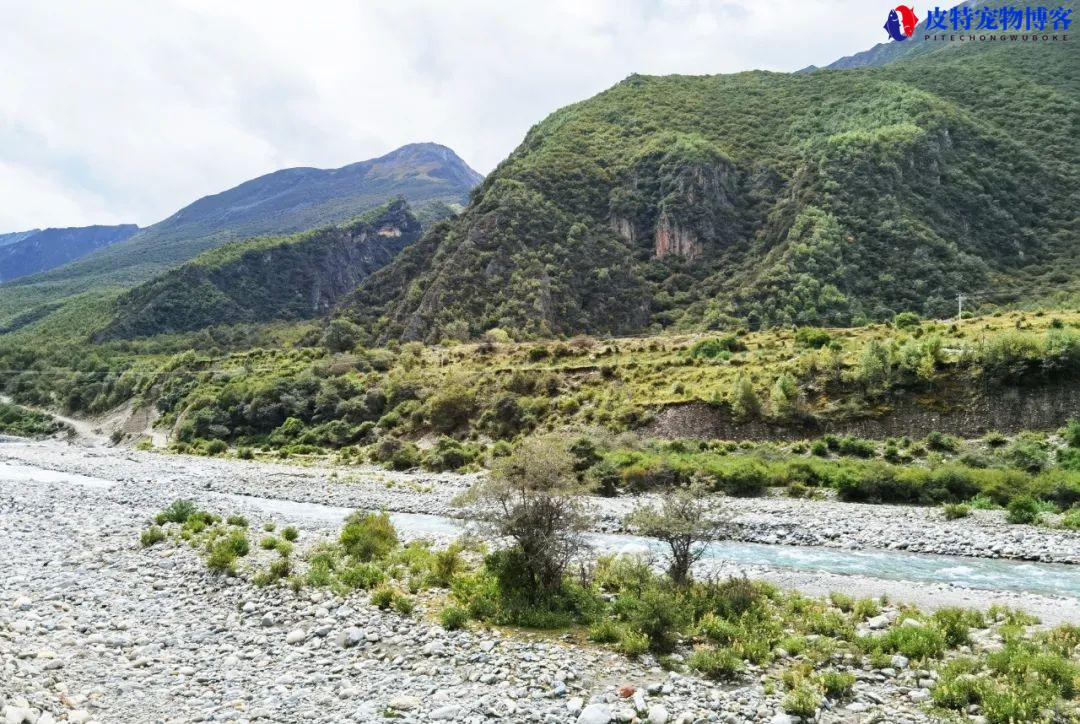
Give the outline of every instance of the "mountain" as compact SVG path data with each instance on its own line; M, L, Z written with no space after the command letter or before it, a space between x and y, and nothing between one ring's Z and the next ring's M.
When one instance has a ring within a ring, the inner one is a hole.
M522 143L480 186L462 216L433 230L364 283L344 304L340 314L368 328L374 340L469 337L496 326L523 337L578 334L634 334L658 329L803 324L839 325L887 319L903 309L941 317L951 312L960 291L992 303L1035 297L1080 279L1076 209L1080 194L1080 156L1076 144L1080 71L1075 43L944 43L880 66L793 74L756 72L700 77L635 75L590 99L557 111L531 129Z
M401 197L341 227L329 227L285 237L262 238L231 243L206 252L191 261L119 296L115 318L94 338L98 341L195 330L219 324L304 319L328 313L342 295L354 289L364 277L389 263L401 250L421 237L421 222Z
M26 231L0 234L0 247L14 244L41 231L39 228Z
M60 268L26 277L0 289L0 327L13 328L12 320L34 314L83 292L110 293L132 286L191 259L203 252L231 241L263 235L283 235L347 221L398 196L405 198L422 218L427 213L425 206L463 205L482 177L447 147L432 143L406 145L384 156L335 169L295 168L270 173L190 204L168 218L138 232L129 239Z
M61 266L98 250L126 240L139 231L139 227L133 223L113 226L98 226L63 228L53 228L0 235L0 283Z

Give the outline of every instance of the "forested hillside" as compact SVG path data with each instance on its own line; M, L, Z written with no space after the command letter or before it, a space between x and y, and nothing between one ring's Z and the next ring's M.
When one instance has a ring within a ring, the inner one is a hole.
M974 43L939 43L882 66L795 74L752 72L718 76L633 76L593 98L557 111L532 129L518 149L486 179L459 220L439 227L362 285L342 312L378 340L468 338L496 326L522 338L581 333L638 333L659 329L820 323L838 325L885 319L904 309L938 317L950 312L960 291L991 305L1036 300L1076 288L1078 153L1074 142L1080 110L1076 43Z
M401 197L344 226L324 228L287 237L271 237L232 243L207 252L181 267L168 272L122 295L116 302L117 315L95 339L101 340L197 330L212 325L305 319L328 313L340 297L355 288L363 278L386 264L421 235L421 222Z

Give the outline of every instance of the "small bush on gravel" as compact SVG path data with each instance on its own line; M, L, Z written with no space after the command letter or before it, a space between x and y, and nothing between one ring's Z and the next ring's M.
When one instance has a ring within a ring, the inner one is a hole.
M931 617L941 630L949 647L954 648L970 642L970 628L983 626L982 616L977 611L955 607L947 607L938 610Z
M944 516L946 520L954 520L966 517L970 515L971 509L969 505L958 503L945 503L942 508Z
M387 575L378 567L369 563L362 563L345 568L339 572L338 577L343 584L352 589L369 590L379 585L385 581Z
M153 525L141 533L140 538L140 542L143 547L149 547L165 539L165 532L157 525Z
M243 528L247 528L249 524L247 519L241 515L231 515L226 519L227 524L234 526Z
M730 649L723 648L721 649L699 649L693 652L687 660L687 664L692 668L700 672L708 678L716 680L730 680L735 678L743 671L744 665L742 658Z
M826 696L832 699L837 700L846 699L851 695L856 679L855 674L848 672L841 672L833 670L829 670L822 673L820 677L821 684Z
M272 536L266 536L261 539L259 544L260 548L267 550L271 550L275 549L279 545L279 541L276 537Z
M1060 520L1060 526L1070 530L1080 530L1080 506L1075 506L1065 513Z
M454 631L464 628L467 624L469 616L467 611L457 606L451 605L444 608L440 613L440 623L447 631Z
M621 634L618 643L618 648L620 652L627 656L632 657L640 656L649 651L650 645L649 638L643 634L629 630L624 630Z
M782 706L786 713L808 719L814 716L821 703L821 696L816 689L807 683L801 683L795 688L783 699Z
M853 611L855 604L854 598L848 595L838 592L831 592L829 595L830 602L841 611L847 613Z
M901 624L895 626L883 635L870 638L868 642L870 649L890 654L899 653L910 659L918 660L941 657L946 647L945 635L935 626L930 624L910 625Z
M370 598L370 603L379 608L385 610L389 609L393 604L396 593L394 589L388 586L381 586L373 591Z
M266 532L272 532L276 529L276 525L273 521L269 521L263 524L263 530Z
M409 615L414 611L415 605L413 600L410 596L400 593L399 593L393 598L392 605L395 611L402 615Z
M350 515L346 520L339 539L347 554L358 561L367 562L385 557L398 546L398 536L388 514L356 512Z
M1029 496L1021 496L1013 499L1009 504L1007 508L1008 512L1007 517L1008 522L1012 524L1034 524L1038 523L1040 516L1038 503L1034 499Z
M876 600L869 598L863 598L856 601L853 610L853 616L855 620L864 620L879 615L880 611L880 605Z
M299 536L299 532L297 528L293 526L288 526L281 531L281 535L286 541L293 542L297 540Z
M155 521L160 525L170 522L175 523L182 524L186 522L190 516L196 512L196 507L193 501L185 499L176 499L166 508L155 517Z
M620 626L614 619L609 618L605 618L600 621L589 628L588 635L588 640L598 643L615 643L619 641L624 632L624 627Z

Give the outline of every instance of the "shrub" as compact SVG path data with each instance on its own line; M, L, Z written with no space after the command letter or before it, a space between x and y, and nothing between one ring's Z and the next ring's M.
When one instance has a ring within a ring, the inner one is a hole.
M208 442L205 447L205 452L209 455L218 455L225 452L229 447L225 441L219 439L215 439Z
M689 623L690 615L676 593L669 590L656 587L651 587L646 590L630 604L629 622L632 628L648 637L650 650L660 653L670 653L678 643L680 629Z
M618 643L618 650L627 656L632 657L640 656L648 651L650 642L647 636L643 634L629 630L624 630L620 636Z
M299 536L299 532L297 528L293 526L288 526L281 531L281 535L286 541L293 542L297 540Z
M453 631L461 629L467 625L469 617L467 611L457 606L451 605L442 609L439 616L441 625L448 631Z
M943 452L956 452L960 446L960 440L953 436L942 433L938 431L933 431L926 437L925 442L927 449Z
M794 337L796 345L809 348L819 349L827 345L832 341L832 337L826 330L812 327L802 327L797 329Z
M691 358L700 358L713 359L721 356L725 353L731 353L745 351L746 347L735 335L727 335L723 337L705 339L697 342L690 348L689 354Z
M382 569L370 563L360 563L345 568L338 572L338 579L346 586L352 589L369 590L383 583L387 577Z
M1008 522L1014 524L1034 524L1038 522L1040 517L1039 505L1033 498L1027 495L1022 495L1011 500L1007 507L1008 512L1007 517Z
M451 382L440 387L426 402L427 416L432 426L436 431L445 433L450 432L465 424L475 411L475 393L458 382Z
M845 699L851 695L856 679L854 674L847 672L841 672L833 670L829 670L822 673L820 677L821 684L826 696L835 700Z
M921 325L921 319L919 315L913 312L902 312L895 315L894 320L894 325L899 329L909 330Z
M972 626L981 626L983 622L982 617L977 611L954 607L948 607L937 610L931 617L941 630L949 647L955 648L970 642L969 631Z
M1064 430L1063 435L1065 441L1069 447L1076 448L1080 448L1080 418L1074 418L1069 420Z
M588 635L588 640L598 643L614 643L619 641L624 632L624 627L620 626L616 621L610 618L604 618L589 628Z
M782 706L786 713L808 719L814 716L821 703L821 696L810 684L802 683L797 686L783 699Z
M165 532L158 526L154 524L140 534L140 542L143 547L149 547L165 539Z
M727 536L729 526L718 505L697 488L693 487L666 493L661 506L643 505L633 510L627 520L630 528L641 535L656 538L668 546L668 573L675 585L684 586L689 583L691 566L703 556L708 545Z
M249 524L247 519L243 516L239 515L230 515L226 520L227 524L233 526L244 528L247 528Z
M244 460L250 460L254 459L254 454L251 448L247 447L242 447L237 450L237 458Z
M818 457L828 457L829 453L829 449L827 443L822 440L816 440L811 443L810 450L811 454Z
M901 625L893 626L887 633L872 640L874 647L886 653L899 653L911 659L940 658L946 647L945 635L935 626L926 624L920 625Z
M969 505L957 503L946 503L943 507L943 513L946 520L954 520L966 517L970 515L971 509Z
M700 672L708 678L716 680L730 680L736 678L742 671L744 667L743 660L731 649L724 648L722 649L699 649L693 652L687 660L687 664L692 668Z
M266 536L261 539L259 545L261 549L268 550L272 550L277 547L279 542L277 538L273 536Z
M862 598L855 602L852 614L856 621L863 620L879 615L880 611L880 606L877 601L871 598Z
M381 586L372 592L370 599L371 604L383 610L387 610L392 606L397 595L396 590L388 586Z
M876 445L871 441L850 436L845 436L838 441L837 450L841 455L866 458L874 457L876 453Z
M193 501L185 499L176 499L166 508L156 516L155 521L160 525L169 522L182 524L186 522L190 516L196 512L196 507Z
M398 546L399 540L395 529L387 513L366 513L358 511L348 516L339 537L340 542L348 555L358 561L367 562L385 557Z
M247 555L249 548L246 536L239 530L216 539L210 546L207 559L207 566L212 570L232 574L235 570L235 562L237 557Z
M396 612L402 615L409 615L414 611L415 605L412 598L402 593L398 593L393 597L392 606Z
M1072 508L1063 515L1060 521L1060 526L1070 530L1080 530L1080 506Z
M854 609L855 601L853 597L839 592L830 592L829 597L830 601L835 607L844 612L850 612Z

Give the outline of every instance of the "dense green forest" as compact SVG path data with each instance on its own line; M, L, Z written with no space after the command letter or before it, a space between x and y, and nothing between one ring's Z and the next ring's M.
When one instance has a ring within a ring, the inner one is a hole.
M557 111L532 129L518 149L483 182L467 211L364 283L342 312L378 340L469 338L496 326L519 338L581 333L640 333L665 328L720 328L734 324L847 324L886 319L905 309L938 317L953 309L957 292L972 293L989 305L1076 295L1078 156L1074 140L1080 111L1075 44L922 43L919 52L884 66L793 74L758 72L699 77L632 77L591 99Z

